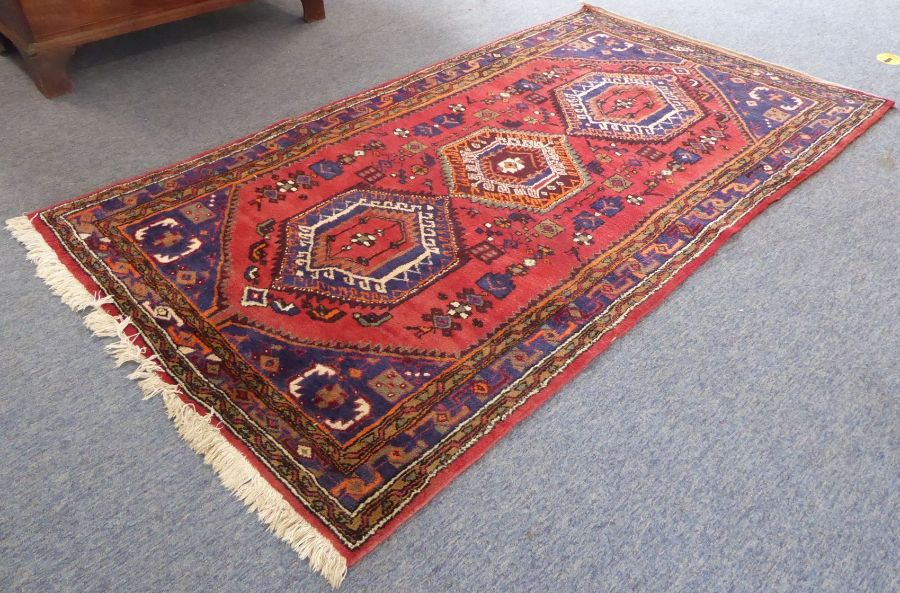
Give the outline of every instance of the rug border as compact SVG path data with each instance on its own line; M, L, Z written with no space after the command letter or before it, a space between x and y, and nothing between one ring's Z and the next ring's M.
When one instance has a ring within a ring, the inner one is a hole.
M769 61L754 55L731 49L681 33L618 14L582 0L582 11L596 13L637 26L659 32L665 35L706 47L727 55L760 63L777 70L810 80L820 84L831 86L879 100L886 101L891 107L895 104L894 100L852 87L815 76L803 71Z
M119 338L106 346L118 365L134 361L139 367L128 376L138 382L146 397L161 395L179 433L212 467L224 485L260 516L261 520L335 587L342 583L346 570L390 535L513 428L530 415L615 341L654 309L725 242L769 206L827 164L882 117L894 104L892 100L815 77L806 73L612 13L586 3L576 11L522 29L317 108L297 116L288 117L238 139L128 179L117 181L82 195L84 197L180 166L226 147L244 142L291 121L299 123L322 111L378 93L400 81L521 34L585 12L594 12L696 43L727 54L745 58L816 81L884 101L883 105L807 168L718 235L699 256L678 271L649 298L640 304L593 346L576 357L566 369L445 468L377 534L356 550L347 550L337 542L329 530L303 512L269 473L209 414L197 409L183 396L171 376L148 355L139 333L75 262L62 250L64 261L51 243L57 242L31 221L53 205L7 221L7 229L28 249L28 258L37 265L37 275L74 311L92 310L85 315L84 323L96 336ZM70 198L57 203L63 204L79 198Z
M71 271L28 216L18 216L6 221L7 230L27 249L27 258L35 264L37 276L72 310L83 314L84 325L98 338L113 338L104 348L114 359L116 368L130 362L138 366L127 377L137 382L146 399L161 396L167 412L182 439L210 465L224 486L242 501L276 535L284 541L334 588L339 587L347 572L347 561L315 525L304 518L258 469L248 456L233 444L222 424L209 414L204 414L187 400L169 375L155 360L155 355L149 355L130 319L120 314L111 297L98 291L92 294L83 281Z

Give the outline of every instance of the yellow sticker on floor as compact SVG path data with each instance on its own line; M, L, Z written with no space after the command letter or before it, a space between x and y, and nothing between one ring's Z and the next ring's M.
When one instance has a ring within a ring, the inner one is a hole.
M892 53L880 53L875 57L880 61L887 64L894 65L900 65L900 55Z

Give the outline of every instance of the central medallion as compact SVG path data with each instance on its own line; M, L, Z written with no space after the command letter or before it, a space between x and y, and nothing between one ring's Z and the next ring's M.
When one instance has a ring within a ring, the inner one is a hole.
M557 89L556 96L563 116L567 124L567 134L635 141L665 141L683 131L704 116L701 109L680 86L675 76L592 72Z
M314 294L322 297L371 305L392 305L417 292L458 264L457 243L450 215L448 198L361 189L353 189L337 195L317 206L285 221L283 233L285 248L272 285L272 289Z
M502 207L533 210L540 212L547 211L566 198L587 186L589 181L579 162L578 158L563 136L552 134L485 128L444 146L440 150L444 175L452 195Z

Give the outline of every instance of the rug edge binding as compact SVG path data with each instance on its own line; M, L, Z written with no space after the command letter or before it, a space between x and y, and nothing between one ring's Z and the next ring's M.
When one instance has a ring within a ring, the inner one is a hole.
M137 382L146 400L158 396L163 400L167 413L183 440L211 466L223 485L243 502L267 527L269 531L284 541L335 589L340 585L347 573L347 562L330 541L296 511L283 497L228 440L209 419L183 400L178 386L165 381L161 377L165 372L155 360L155 355L149 355L125 331L132 321L126 316L116 317L104 310L105 305L115 306L111 297L90 293L66 267L26 215L6 220L6 227L16 240L25 245L28 259L36 266L36 274L70 309L84 314L83 323L96 337L114 339L104 347L113 358L117 367L130 362L138 365L127 377Z
M743 51L724 46L666 28L648 23L607 10L599 6L591 4L589 0L581 0L582 10L589 12L595 12L653 30L675 38L679 38L705 47L723 53L763 64L769 67L799 76L823 85L832 86L848 91L857 93L895 105L895 100L816 76L802 70L764 59Z

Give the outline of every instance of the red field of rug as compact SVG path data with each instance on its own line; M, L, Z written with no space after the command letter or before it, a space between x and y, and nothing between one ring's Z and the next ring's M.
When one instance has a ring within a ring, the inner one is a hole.
M517 34L183 162L8 222L9 229L27 246L41 276L73 309L90 311L85 322L97 335L117 339L109 348L119 361L139 364L133 376L147 395L161 395L180 432L239 497L333 585L363 556L677 286L729 236L833 157L889 109L892 102L586 7L579 12Z

